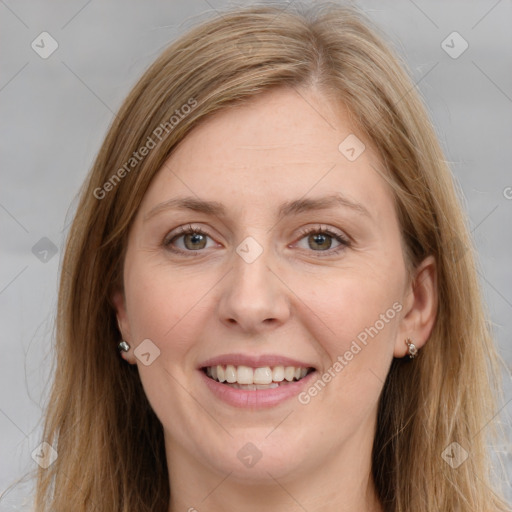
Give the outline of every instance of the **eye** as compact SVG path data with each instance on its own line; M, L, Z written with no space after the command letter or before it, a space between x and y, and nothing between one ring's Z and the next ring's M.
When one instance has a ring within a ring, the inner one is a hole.
M331 255L336 254L350 245L350 240L344 234L322 226L302 229L299 233L301 236L300 241L305 240L307 245L306 250L311 250L316 253L326 253L326 255ZM172 252L180 254L196 252L198 257L203 249L208 248L207 241L210 236L203 229L189 225L187 226L181 226L169 234L163 241L163 245ZM339 244L332 249L333 240ZM208 247L216 246L214 243Z
M307 245L306 249L311 249L315 252L326 253L329 255L335 254L350 246L350 240L340 232L335 232L335 231L325 227L320 226L315 228L307 228L300 231L302 236L301 240L305 240ZM338 244L333 250L332 247L333 240L335 240Z
M210 236L200 228L192 227L192 224L187 226L180 226L164 240L163 245L173 252L180 253L197 251L206 248L207 239ZM181 245L175 242L180 239L183 239ZM178 245L178 249L174 248L174 245Z

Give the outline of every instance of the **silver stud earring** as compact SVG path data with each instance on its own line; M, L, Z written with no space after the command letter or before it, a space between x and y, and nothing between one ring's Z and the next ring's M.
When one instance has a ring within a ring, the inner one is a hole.
M411 339L409 338L408 337L405 341L408 347L408 354L411 359L415 358L417 356L418 352L418 351L417 347L413 344Z
M124 340L120 342L117 347L120 352L122 351L127 352L130 350L130 345Z

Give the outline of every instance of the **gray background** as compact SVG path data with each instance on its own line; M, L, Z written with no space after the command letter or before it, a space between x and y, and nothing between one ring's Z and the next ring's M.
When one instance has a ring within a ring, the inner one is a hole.
M30 455L41 441L41 409L49 389L52 356L51 347L59 266L65 234L76 203L76 195L116 111L134 83L167 44L195 23L214 14L215 9L231 4L218 0L168 1L75 0L59 1L0 0L0 89L1 149L0 228L1 232L0 313L2 322L0 388L0 495L18 477L36 466ZM512 4L511 0L451 1L400 0L392 1L356 1L380 25L403 56L427 104L436 129L462 191L481 264L480 275L500 350L509 368L504 374L505 395L498 414L509 434L509 445L495 447L497 452L505 452L508 469L500 478L512 481L512 389L510 373L512 366L512 241L511 230L512 208L512 146ZM60 46L48 59L42 59L30 46L43 30L49 32ZM25 510L19 499L31 486L20 484L0 499L0 511ZM455 30L470 44L467 50L455 60L440 45ZM56 254L37 252L49 247L47 237L55 246Z

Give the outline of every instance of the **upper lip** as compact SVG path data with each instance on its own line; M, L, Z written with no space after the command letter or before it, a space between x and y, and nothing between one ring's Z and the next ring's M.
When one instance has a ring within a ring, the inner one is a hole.
M202 362L199 366L199 368L221 365L246 366L254 368L264 367L287 366L306 368L315 368L312 364L292 358L274 354L256 355L239 354L233 353L235 354L225 354L214 357Z

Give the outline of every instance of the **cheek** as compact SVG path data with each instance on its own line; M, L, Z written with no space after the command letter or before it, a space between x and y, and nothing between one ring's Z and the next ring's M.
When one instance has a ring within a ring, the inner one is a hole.
M394 284L367 273L363 275L345 272L337 279L329 279L329 293L319 293L317 288L309 293L307 304L299 314L311 321L307 327L319 344L327 361L318 377L300 398L300 404L311 404L312 410L316 408L318 415L325 414L336 418L340 427L350 430L374 410L391 364L402 306L399 300L399 283Z
M174 349L179 350L181 334L185 326L190 327L187 317L199 306L206 289L214 285L214 278L210 279L211 285L207 275L200 276L190 272L168 268L161 264L154 265L134 260L132 265L126 265L127 269L125 273L125 285L128 315L130 322L131 333L136 343L145 338L150 338L162 349L172 341Z
M321 342L326 352L333 359L349 350L353 341L359 341L365 352L392 350L389 342L394 341L394 335L402 307L398 300L400 296L398 283L371 275L370 273L341 271L322 280L315 280L313 287L308 281L303 281L301 296L307 298L299 315L303 318L309 318L311 330L316 332L316 339ZM370 340L376 341L370 345Z
M293 432L294 440L303 435L302 424L307 424L317 437L320 433L318 453L325 457L325 451L347 440L373 436L374 420L379 399L393 355L393 347L401 306L397 302L399 286L375 277L369 273L346 268L340 272L333 272L319 280L303 277L294 282L294 291L301 300L296 301L296 314L304 332L312 339L321 357L322 365L318 375L298 397L294 405L294 416L297 420L297 428ZM286 444L290 430L274 440ZM310 442L306 434L304 442Z
M175 417L199 416L196 420L200 422L202 411L197 411L197 405L187 390L193 358L191 354L194 350L193 340L200 340L204 325L198 317L205 291L204 284L208 277L189 274L161 265L151 265L147 260L143 262L135 259L125 264L125 287L128 317L130 322L130 331L136 348L143 340L150 339L159 350L158 357L149 365L145 365L140 358L137 362L138 370L145 393L154 411L162 422L180 431L183 438L187 435L186 423L174 422Z

